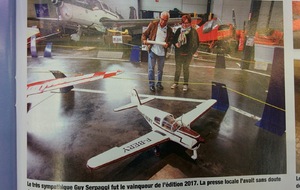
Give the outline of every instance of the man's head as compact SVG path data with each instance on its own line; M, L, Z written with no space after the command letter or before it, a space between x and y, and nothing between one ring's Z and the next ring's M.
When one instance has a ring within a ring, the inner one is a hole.
M169 17L170 17L169 12L165 11L161 13L160 18L160 22L159 22L161 27L165 27L167 24Z

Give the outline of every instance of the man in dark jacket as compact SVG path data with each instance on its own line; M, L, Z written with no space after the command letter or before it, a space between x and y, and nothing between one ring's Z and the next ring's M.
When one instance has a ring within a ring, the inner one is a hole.
M155 68L156 62L158 66L156 88L162 90L163 88L162 84L162 79L163 71L167 49L172 43L173 35L174 35L172 30L170 26L167 25L168 20L170 16L168 12L165 11L161 13L159 21L154 21L149 24L147 29L143 32L142 37L142 42L143 44L148 45L148 73L149 87L152 92L156 91L155 90Z

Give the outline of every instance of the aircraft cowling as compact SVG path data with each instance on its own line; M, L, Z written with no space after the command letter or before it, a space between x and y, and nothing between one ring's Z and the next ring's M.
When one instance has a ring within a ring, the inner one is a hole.
M197 148L198 148L201 143L205 143L205 139L200 136L196 139L197 141L197 143L192 146L192 149Z
M72 10L67 6L62 6L60 7L59 8L60 15L63 19L64 20L69 20L73 17Z

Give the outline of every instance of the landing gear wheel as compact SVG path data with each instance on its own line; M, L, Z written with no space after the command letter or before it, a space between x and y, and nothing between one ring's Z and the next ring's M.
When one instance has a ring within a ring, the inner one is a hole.
M198 159L197 158L197 151L195 150L193 150L193 155L190 157L194 160Z

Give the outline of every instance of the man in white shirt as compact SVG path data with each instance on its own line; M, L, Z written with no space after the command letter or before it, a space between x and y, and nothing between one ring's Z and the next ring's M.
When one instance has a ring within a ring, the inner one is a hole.
M150 91L155 92L155 68L156 62L158 66L157 77L157 79L156 88L160 90L164 89L163 88L162 84L162 78L165 59L167 51L167 48L171 46L174 33L173 32L170 26L167 25L168 20L170 16L169 12L165 11L161 13L159 21L154 21L149 24L147 29L142 35L142 43L146 45L148 45L148 73L149 87ZM147 40L155 41L157 43L148 43Z

